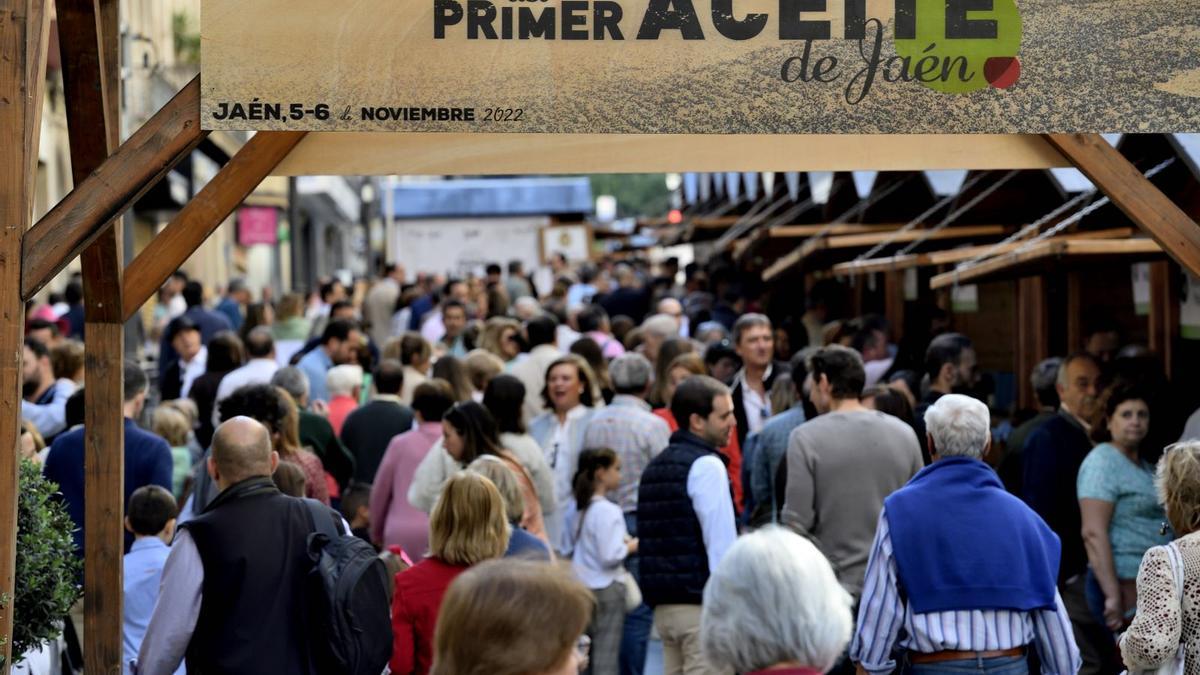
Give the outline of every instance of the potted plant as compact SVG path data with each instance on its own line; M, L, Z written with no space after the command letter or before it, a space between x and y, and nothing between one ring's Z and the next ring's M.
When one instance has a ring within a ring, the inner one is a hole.
M22 460L19 473L18 524L15 575L15 598L0 597L0 605L7 609L12 602L13 619L12 652L15 662L28 651L60 635L62 631L62 621L82 593L77 581L81 563L75 555L72 532L75 527L62 503L54 496L59 487L43 477L39 465ZM0 667L7 666L0 657Z

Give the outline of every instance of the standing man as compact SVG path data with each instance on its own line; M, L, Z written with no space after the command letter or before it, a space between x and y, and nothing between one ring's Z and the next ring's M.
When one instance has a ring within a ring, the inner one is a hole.
M505 282L505 287L509 296L510 302L514 303L518 300L524 297L533 297L533 292L530 283L525 277L523 263L519 260L511 260L508 264L508 276Z
M638 488L647 465L669 445L671 433L666 422L651 412L651 407L646 401L653 379L653 367L643 355L630 353L614 359L608 369L616 394L611 403L594 414L584 434L584 448L610 448L618 453L621 467L620 481L615 500L624 513L627 532L634 537L638 536L637 510L638 506ZM648 606L643 604L626 616L621 644L621 670L624 675L642 675L653 614ZM638 557L636 553L626 556L626 566L640 584Z
M364 300L363 309L364 317L369 327L369 335L376 344L383 346L391 336L392 318L396 311L405 272L402 266L388 263L384 268L384 277L368 290Z
M524 411L526 423L545 411L545 405L542 393L546 386L546 372L551 364L562 355L556 344L557 321L546 313L529 320L526 325L527 342L530 348L529 356L515 365L510 372L523 382L526 392Z
M244 312L246 307L251 301L251 295L245 279L240 277L235 277L229 281L225 294L215 308L216 311L224 315L229 321L235 331L240 330L244 320Z
M1121 670L1111 634L1089 609L1086 597L1087 557L1082 537L1081 511L1074 487L1082 461L1092 448L1090 421L1097 412L1100 366L1089 353L1079 353L1067 358L1059 368L1056 387L1060 401L1059 414L1030 434L1025 443L1023 455L1023 496L1026 503L1042 517L1062 541L1062 556L1058 578L1059 589L1071 619L1084 664L1081 673L1115 673Z
M233 417L215 431L207 469L221 492L198 517L181 525L163 571L162 591L141 647L137 672L141 675L167 675L186 659L188 671L236 674L277 673L316 675L318 671L311 649L308 575L314 566L306 543L315 526L305 501L281 494L270 479L279 461L265 426L248 417ZM344 532L341 518L330 509L327 514L339 531Z
M1030 382L1034 390L1039 409L1037 414L1014 429L1008 438L1004 455L996 470L1009 492L1019 497L1023 496L1023 455L1025 444L1031 434L1058 414L1059 399L1057 391L1057 375L1063 359L1059 357L1051 357L1038 363L1031 374Z
M787 477L782 523L813 541L830 561L842 586L857 600L863 589L863 577L884 498L905 484L922 466L920 447L907 424L893 416L866 408L858 401L865 378L861 356L849 348L834 345L820 349L809 358L808 371L812 376L811 401L821 415L797 427L791 434L787 454L778 471Z
M926 374L929 380L929 389L921 398L914 411L914 428L920 441L924 460L927 464L930 459L926 445L926 432L924 424L924 415L928 408L942 396L951 393L964 393L974 386L978 379L976 355L971 340L960 333L945 333L933 339L926 350L925 363Z
M1028 646L1036 647L1043 674L1070 675L1078 672L1081 662L1065 607L1056 587L1061 542L1040 518L1018 499L1005 492L997 476L983 460L990 444L990 412L981 401L952 393L939 399L927 412L928 443L934 462L884 501L866 573L865 589L850 657L866 673L893 673L899 665L892 655L898 645L907 654L905 661L918 668L925 664L944 672L1024 672Z
M783 369L773 362L774 344L772 324L765 315L752 313L739 317L733 326L732 338L736 352L743 362L742 370L735 376L732 393L735 409L739 447L744 447L746 436L751 433L759 433L772 414L769 393L775 378Z
M185 315L171 321L167 328L170 338L170 342L177 355L177 360L167 367L160 385L161 400L168 401L187 397L196 378L206 372L207 358L207 350L202 341L199 327Z
M467 343L465 335L467 324L467 312L465 304L459 300L451 299L444 303L442 309L442 320L444 328L444 333L439 343L439 351L446 355L462 359L473 346Z
M25 337L22 354L22 390L21 413L23 417L33 423L44 438L48 440L66 429L66 402L77 388L75 382L68 378L55 379L49 349L42 343L33 337Z
M225 375L219 383L213 406L212 424L214 428L220 422L219 407L220 403L240 387L248 385L269 383L279 367L276 358L273 335L269 327L260 326L251 330L246 339L245 343L248 359L246 363Z
M733 402L727 387L711 377L695 375L679 385L671 402L671 411L681 428L670 437L670 445L645 468L638 492L637 523L640 535L639 554L644 602L654 610L654 624L663 642L664 675L705 675L721 673L706 662L700 642L700 621L704 584L737 537L732 497L724 463L717 449L727 444L734 425Z
M188 281L185 285L182 293L188 309L181 315L192 321L200 330L202 343L206 345L216 333L225 330L232 330L232 326L227 318L221 313L206 309L203 305L203 287L198 281ZM166 331L161 339L158 365L160 381L164 378L166 371L179 357L170 341L170 332Z
M404 380L404 367L398 360L386 359L379 364L374 371L372 380L377 392L371 401L350 413L344 421L341 432L341 438L345 446L351 449L355 457L354 480L360 483L370 484L374 482L375 474L392 438L412 429L414 416L412 409L402 403L399 396Z
M148 378L136 363L124 361L124 483L124 502L126 506L133 492L146 485L157 485L169 491L173 488L173 459L169 445L161 438L138 427L134 420L141 415L147 394ZM85 477L84 472L85 428L79 426L55 438L43 467L43 475L57 484L75 528L72 533L78 557L82 558L85 544ZM75 626L77 636L83 641L83 599L71 611L71 619ZM125 540L125 553L134 539L130 533Z
M781 412L769 419L758 434L750 438L744 453L744 461L749 462L749 491L755 503L755 509L750 518L753 524L777 523L783 503L776 490L776 478L780 464L787 452L792 431L805 422L806 418L803 404L807 354L815 350L804 349L793 356L790 365L795 402L791 409Z
M351 363L356 361L356 348L362 341L362 336L356 324L348 320L338 319L328 323L322 331L320 345L308 353L297 363L297 367L308 376L311 400L328 402L329 398L325 381L327 371L335 365Z

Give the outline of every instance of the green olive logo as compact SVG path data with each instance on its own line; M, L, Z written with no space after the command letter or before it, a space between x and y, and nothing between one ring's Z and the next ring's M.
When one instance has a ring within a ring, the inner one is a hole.
M1019 57L1021 38L1021 18L1015 0L915 0L915 35L899 35L895 41L896 54L910 64L907 69L912 77L931 89L945 93L964 94L988 88L1005 89L1019 81L1021 70Z

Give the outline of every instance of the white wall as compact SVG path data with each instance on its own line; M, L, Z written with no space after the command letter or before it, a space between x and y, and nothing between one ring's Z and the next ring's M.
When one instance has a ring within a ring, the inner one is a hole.
M539 229L549 224L549 218L544 216L456 219L398 220L392 232L396 261L404 266L410 281L420 272L461 275L494 261L506 267L509 260L518 259L523 261L527 270L532 270L540 265L539 250Z

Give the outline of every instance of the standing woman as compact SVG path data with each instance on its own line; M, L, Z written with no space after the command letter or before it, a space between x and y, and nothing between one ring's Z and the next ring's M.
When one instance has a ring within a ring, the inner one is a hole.
M245 352L242 340L233 331L221 331L214 335L208 346L208 356L206 364L206 372L196 378L187 396L196 403L198 419L196 438L202 448L208 448L214 431L213 420L213 411L216 396L220 383L226 374L243 365L245 358Z
M442 438L442 418L453 402L447 387L438 382L427 382L417 387L413 401L416 424L414 429L396 436L390 441L375 475L369 501L370 523L372 540L384 549L397 544L414 560L419 561L425 557L428 548L429 520L428 514L412 507L407 500L407 494L418 466Z
M389 663L392 673L399 675L426 675L431 668L435 633L442 599L454 579L474 564L503 556L509 537L503 500L498 490L490 480L467 471L450 479L434 507L430 520L430 556L420 563L396 575L392 602L393 652Z
M542 510L531 478L518 459L500 444L496 424L490 413L479 403L468 401L455 404L442 418L443 437L439 445L435 445L418 466L408 493L410 503L419 510L434 503L449 478L482 455L498 456L517 476L525 503L525 512L520 524L526 531L543 540L547 540Z
M274 324L275 314L273 306L269 303L265 302L256 302L247 306L245 318L239 331L239 335L244 342L253 329L260 326L265 326L270 329Z
M592 592L596 600L596 607L587 631L591 640L593 657L590 669L591 675L617 675L619 671L619 654L625 614L625 587L622 581L623 564L627 556L637 551L637 540L629 537L621 508L606 498L609 493L616 490L620 483L620 459L611 448L584 449L579 458L579 466L574 477L573 487L578 513L572 526L574 545L572 564L575 574Z
M582 450L584 433L594 411L594 377L589 366L581 357L571 354L553 361L546 372L543 399L548 410L532 420L529 426L530 435L537 441L542 450L544 458L554 474L555 518L547 523L552 546L559 551L569 550L569 543L564 537L565 524L564 520L573 497L572 482L577 466L579 454Z
M1200 672L1200 583L1200 493L1200 442L1190 441L1169 446L1158 465L1155 484L1168 523L1179 538L1165 546L1156 546L1146 552L1137 574L1138 612L1120 641L1122 659L1130 671L1153 671L1164 665L1174 656L1181 645L1185 647L1184 671L1190 675ZM1182 588L1178 586L1177 578L1182 581Z
M1093 614L1115 632L1122 630L1135 613L1137 600L1136 578L1139 564L1148 548L1166 544L1170 539L1159 527L1165 516L1158 502L1154 484L1154 467L1140 456L1140 447L1149 430L1150 413L1145 392L1119 382L1106 392L1102 419L1093 426L1093 439L1101 442L1085 457L1078 474L1077 493L1082 517L1083 537L1089 561L1087 599Z
M524 383L513 375L501 374L492 379L485 389L482 403L496 421L498 427L500 445L513 453L530 475L537 493L544 520L548 522L554 518L557 506L554 496L554 476L543 455L540 445L527 432L522 419L522 408L526 395Z
M495 355L503 361L507 368L514 364L521 354L520 334L521 330L521 324L513 319L505 317L492 317L485 322L479 343L479 347Z

